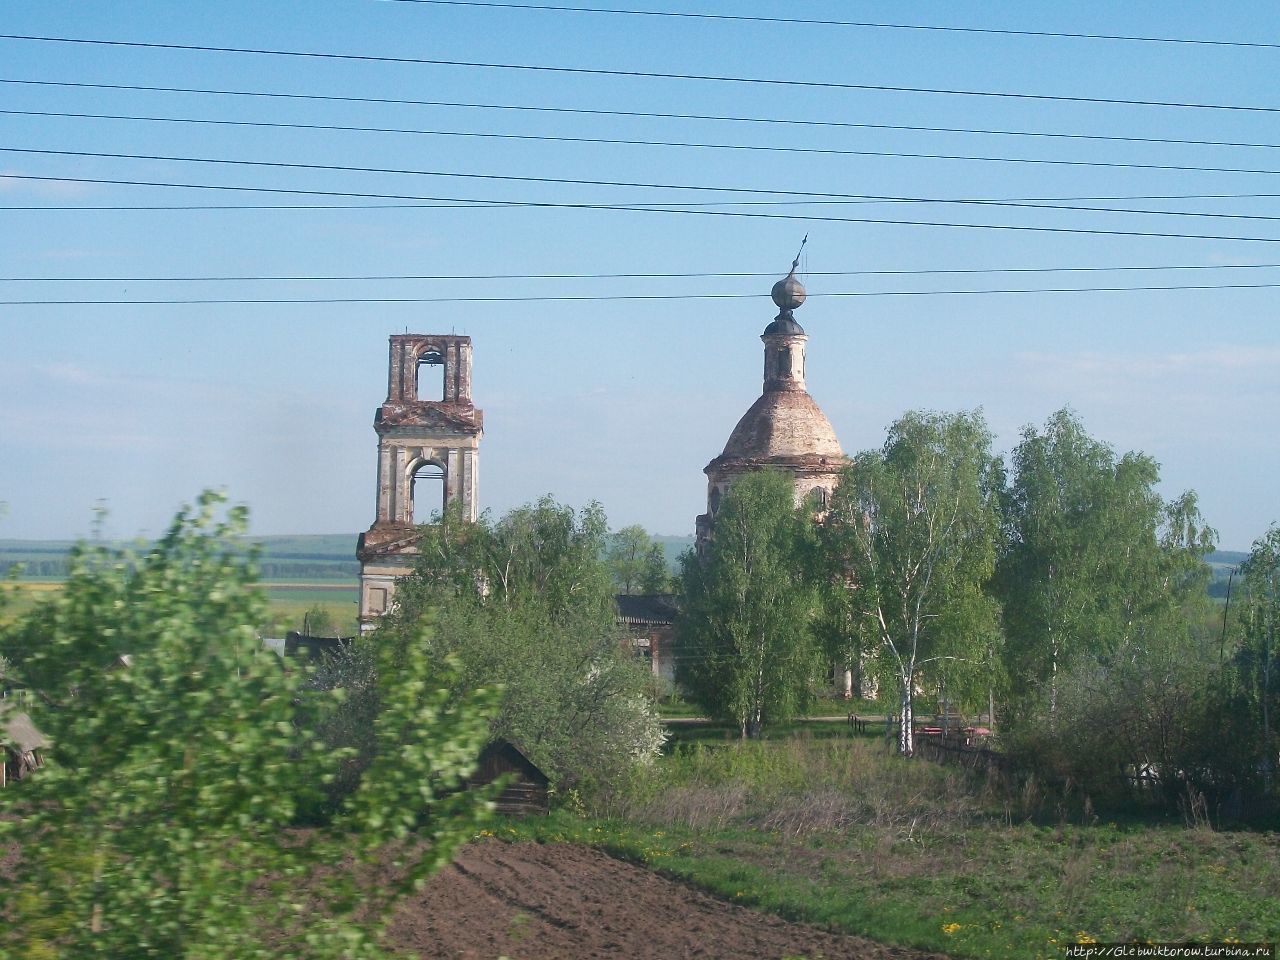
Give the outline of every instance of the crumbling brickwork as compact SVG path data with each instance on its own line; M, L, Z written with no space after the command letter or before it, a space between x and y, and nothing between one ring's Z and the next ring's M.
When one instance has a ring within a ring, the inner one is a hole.
M393 605L396 579L410 571L416 550L416 522L426 522L431 514L457 503L465 519L477 519L478 449L483 430L483 412L474 407L471 395L472 354L470 337L453 335L407 334L390 336L387 399L375 412L374 425L378 440L375 522L359 539L356 552L361 564L360 617L362 631L370 629ZM442 372L439 396L423 397L426 384L435 382L432 372Z
M808 337L792 313L805 299L804 289L792 273L773 286L773 300L781 310L760 336L764 344L763 392L734 428L721 455L712 460L704 470L708 478L708 509L696 522L697 545L700 552L708 541L721 500L738 478L756 469L777 468L792 474L797 505L806 497L813 497L821 508L837 482L839 472L847 462L831 424L807 391L805 380L805 350Z

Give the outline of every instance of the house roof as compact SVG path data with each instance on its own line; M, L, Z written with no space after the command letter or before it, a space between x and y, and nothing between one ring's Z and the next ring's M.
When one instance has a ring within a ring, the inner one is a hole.
M615 600L619 619L630 625L669 625L673 623L677 612L674 594L649 594L647 595L616 595Z

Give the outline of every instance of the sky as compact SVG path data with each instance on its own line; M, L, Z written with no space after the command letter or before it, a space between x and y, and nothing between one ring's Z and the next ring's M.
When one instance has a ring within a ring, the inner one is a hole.
M479 503L496 514L548 494L577 507L598 499L616 528L637 522L656 534L688 534L706 503L704 468L760 391L760 333L776 312L767 295L808 235L798 272L810 295L796 316L809 333L807 383L849 453L881 446L888 424L908 409L983 410L1002 452L1064 405L1119 453L1138 449L1159 462L1166 497L1193 488L1224 549L1244 549L1280 517L1280 227L1280 7L1272 3L937 3L567 0L561 5L707 15L677 17L398 0L3 4L0 49L0 539L84 537L105 505L107 536L154 536L205 487L250 505L255 534L358 532L374 520L375 410L386 395L387 336L405 332L470 334L474 345L474 401L484 412ZM1215 44L1099 39L1098 35L1194 39Z

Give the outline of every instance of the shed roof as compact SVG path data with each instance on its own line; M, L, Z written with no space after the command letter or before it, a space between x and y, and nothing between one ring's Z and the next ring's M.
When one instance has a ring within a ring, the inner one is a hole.
M7 745L12 744L22 751L26 752L47 747L50 743L36 727L28 714L0 705L0 739Z

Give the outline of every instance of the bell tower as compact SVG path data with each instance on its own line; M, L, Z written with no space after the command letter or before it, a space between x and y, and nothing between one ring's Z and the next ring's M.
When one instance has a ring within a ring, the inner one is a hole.
M361 563L359 613L361 632L368 632L392 606L396 580L410 571L417 548L416 525L430 522L447 507L458 504L463 517L473 522L477 516L477 481L478 447L483 431L483 413L471 403L472 346L470 336L407 334L390 336L387 400L375 411L374 428L378 438L377 484L375 521L358 540L357 556Z

